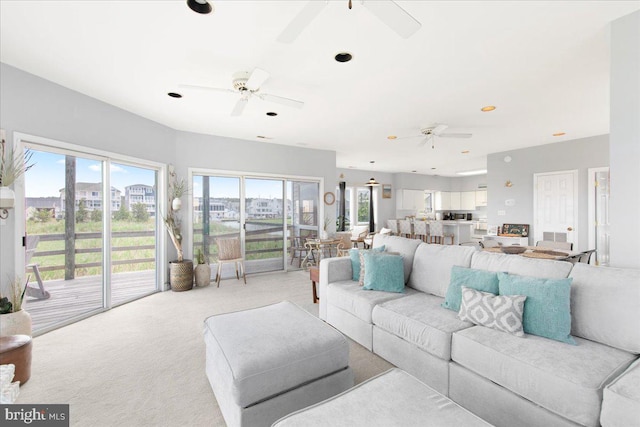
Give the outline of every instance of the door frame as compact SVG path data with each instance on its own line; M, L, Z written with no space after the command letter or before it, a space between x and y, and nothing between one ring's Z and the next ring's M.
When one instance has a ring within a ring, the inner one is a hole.
M160 213L166 211L167 201L167 165L162 163L69 143L49 138L36 136L19 132L13 132L13 149L23 151L27 145L39 145L50 152L62 154L69 154L74 152L81 156L88 158L94 158L98 161L105 162L106 167L102 169L103 205L110 206L111 200L109 167L112 162L153 168L157 169L156 220L156 290L161 291L167 290L167 241ZM110 294L110 268L103 268L103 306L99 309L94 310L39 331L38 335L89 317L98 312L105 311L112 308ZM14 209L15 215L15 240L16 254L23 253L22 238L26 234L25 220L26 213L23 209ZM104 215L103 226L104 241L103 246L103 265L110 265L111 249L111 239L105 237L111 235L111 220L110 215ZM25 181L23 175L14 184L17 206L23 206L25 201ZM14 260L14 267L16 272L25 271L25 261L24 256L16 256Z
M536 173L533 174L533 239L533 245L538 240L538 236L542 237L542 230L538 230L538 190L538 178L544 176L566 174L571 174L573 177L573 202L574 206L573 213L573 240L573 244L574 250L577 250L579 246L579 204L578 206L579 200L579 174L577 169L571 170L555 171Z
M596 183L595 177L597 172L610 172L610 167L606 166L601 167L588 168L588 223L588 249L597 248L596 243L596 204L595 191L594 191Z
M243 224L245 220L245 185L244 183L246 178L257 179L270 179L283 180L283 195L285 199L288 197L286 185L286 181L290 180L295 181L317 182L319 186L318 197L318 204L319 208L318 213L318 226L320 231L321 222L325 216L325 205L322 198L324 191L324 177L305 176L244 171L224 170L203 168L189 167L187 170L187 179L190 186L194 175L220 176L227 177L235 177L240 179L240 197L241 201L240 206L240 220ZM188 197L187 206L188 211L186 216L189 226L186 234L188 242L187 248L183 247L185 254L185 258L193 258L193 197ZM288 271L286 244L286 208L284 208L285 216L283 223L283 242L284 246L283 253L283 271ZM244 257L245 245L245 236L244 227L240 226L241 248Z

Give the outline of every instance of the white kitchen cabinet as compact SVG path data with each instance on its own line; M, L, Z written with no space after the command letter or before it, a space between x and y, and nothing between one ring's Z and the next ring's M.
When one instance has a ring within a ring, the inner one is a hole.
M468 211L471 210L475 210L476 204L476 191L466 191L461 193L460 200L460 210L464 210Z
M402 189L398 191L397 209L402 210L409 210L417 212L424 211L425 207L425 196L423 190L418 190Z
M450 195L450 210L461 210L461 193L459 192L451 192Z
M451 192L435 192L435 210L439 211L446 210L451 210Z
M487 190L477 190L475 193L475 205L478 206L487 206Z

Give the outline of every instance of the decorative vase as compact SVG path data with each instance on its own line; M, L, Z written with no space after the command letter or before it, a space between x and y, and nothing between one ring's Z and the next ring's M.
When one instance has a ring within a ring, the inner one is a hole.
M194 275L195 273L195 282L196 286L201 287L205 287L209 285L211 280L211 268L209 264L198 264L195 268Z
M12 313L0 314L0 336L21 335L25 335L32 336L32 320L30 315L26 310L22 309L20 311Z
M0 186L0 208L6 209L14 207L15 201L15 195L14 191L9 188L10 187Z
M321 239L323 240L327 240L329 237L329 235L327 231L326 230L322 230L324 231L321 231Z
M175 212L176 211L180 210L182 206L182 202L180 198L174 198L172 201L172 208Z
M182 262L176 261L172 261L169 263L170 267L170 283L172 291L180 292L189 290L193 288L193 262L190 260L183 260Z

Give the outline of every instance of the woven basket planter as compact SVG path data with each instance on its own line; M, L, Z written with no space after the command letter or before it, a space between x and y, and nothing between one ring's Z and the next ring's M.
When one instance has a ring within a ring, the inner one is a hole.
M174 261L170 262L170 283L172 291L176 291L177 292L191 290L193 287L193 262L190 260L183 260L182 262Z

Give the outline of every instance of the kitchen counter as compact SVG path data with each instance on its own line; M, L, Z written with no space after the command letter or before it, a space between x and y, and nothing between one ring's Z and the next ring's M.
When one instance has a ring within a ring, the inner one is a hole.
M453 242L454 245L458 245L459 243L468 242L472 240L471 235L477 221L469 220L442 220L444 228L444 234L454 235ZM432 221L428 219L427 223L431 223Z

